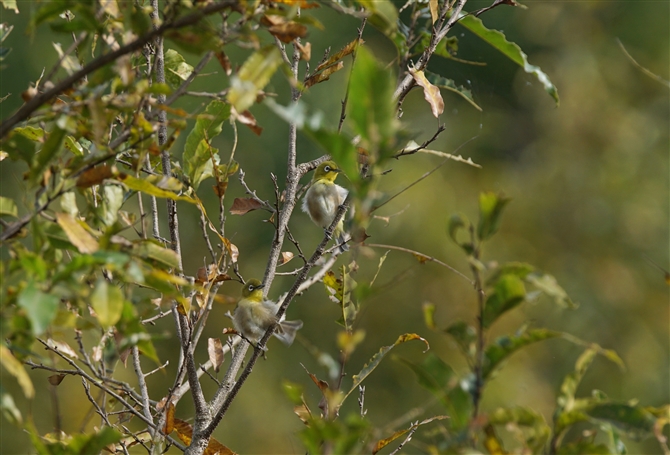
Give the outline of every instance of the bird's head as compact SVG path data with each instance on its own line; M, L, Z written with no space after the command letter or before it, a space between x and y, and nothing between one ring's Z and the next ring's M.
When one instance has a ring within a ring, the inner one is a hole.
M243 298L257 301L261 301L263 297L262 288L263 290L263 284L257 279L249 279L243 286L242 290L242 294Z
M337 164L334 161L330 160L322 163L318 166L315 172L313 179L314 181L323 180L334 182L338 174L343 171L338 168Z

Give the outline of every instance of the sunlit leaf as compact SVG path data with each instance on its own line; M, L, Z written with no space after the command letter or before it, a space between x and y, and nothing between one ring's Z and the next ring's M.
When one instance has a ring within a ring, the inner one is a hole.
M19 12L17 4L17 0L1 0L0 2L3 6L6 10L7 9L13 10L17 15Z
M432 330L436 330L436 323L435 325L434 315L436 308L434 304L427 302L422 303L422 310L424 317L424 322L427 327Z
M121 317L124 299L122 291L116 286L108 284L105 279L99 278L91 295L90 300L91 305L95 311L99 323L105 328L111 327L117 323Z
M488 29L480 19L470 14L460 13L458 24L464 27L485 41L524 69L524 71L530 74L534 74L543 86L545 90L555 101L558 106L559 102L559 96L556 88L545 73L537 66L531 65L528 61L527 56L517 44L508 41L503 33L499 31Z
M265 87L276 70L282 62L281 54L275 46L267 46L251 55L245 62L240 69L238 73L231 78L231 86L227 96L228 102L234 107L237 112L242 112L246 110L255 102L258 92Z
M368 11L373 15L368 19L369 23L378 29L387 36L391 37L397 28L398 16L398 11L393 3L389 0L357 0L357 3L364 7Z
M284 43L290 43L297 38L304 38L307 34L307 27L294 21L289 21L283 23L272 25L268 27L268 31Z
M438 13L438 9L439 5L438 4L438 0L429 0L429 6L431 17L432 22L433 24L436 22L439 17Z
M58 224L63 230L72 244L82 253L95 253L99 248L98 241L82 226L78 220L74 219L71 215L64 213L56 213L56 219Z
M0 196L0 215L7 215L15 217L19 216L18 215L18 211L17 207L15 203L12 199Z
M7 394L1 386L0 389L0 410L9 423L16 426L21 426L23 423L23 421L21 413L17 407L12 396L8 392ZM5 354L0 353L0 357Z
M346 45L339 51L335 54L331 55L327 60L317 66L314 72L318 72L325 68L328 68L356 50L358 46L362 45L365 42L361 39L355 39Z
M526 276L526 281L530 283L552 299L559 307L574 309L579 306L571 300L564 289L560 286L552 275L539 273L532 273Z
M477 228L477 235L480 240L486 240L496 233L500 224L500 219L503 209L511 199L506 197L502 194L496 194L492 192L481 192L479 198L479 220Z
M26 398L31 399L34 397L35 391L31 380L27 372L19 360L16 359L10 350L6 347L4 343L0 343L0 363L6 371L16 379Z
M190 445L192 439L193 427L187 422L177 418L174 418L174 427L180 440L186 445ZM213 438L210 438L208 445L204 452L205 455L236 455L234 452Z
M433 116L437 118L444 112L444 103L439 88L428 81L423 71L421 71L410 68L409 72L412 76L417 84L423 89L425 99L430 105Z
M194 67L187 63L186 64L184 57L176 51L172 49L168 49L165 53L164 57L165 73L165 78L170 85L174 88L179 87L183 81L187 80L193 71Z
M509 429L511 426L524 428L524 436L526 444L533 450L533 453L540 453L545 445L551 433L551 429L547 424L543 416L530 408L518 406L510 408L499 408L488 414L488 420L490 424L504 426Z
M137 243L133 249L133 254L134 254L142 258L154 260L173 269L178 269L179 265L179 258L176 252L170 249L165 248L156 242L151 240L146 240Z
M141 192L153 196L161 198L166 198L178 201L186 201L195 204L196 202L194 199L185 195L179 195L171 191L164 190L154 185L147 179L140 179L127 174L120 173L116 176L118 180L128 187L129 189Z
M219 165L219 158L218 151L211 147L211 140L221 133L223 122L227 120L230 116L230 105L218 100L214 100L208 104L203 114L198 115L196 123L186 139L183 156L184 170L191 180L192 184L196 190L200 183L205 179L214 176L214 165Z

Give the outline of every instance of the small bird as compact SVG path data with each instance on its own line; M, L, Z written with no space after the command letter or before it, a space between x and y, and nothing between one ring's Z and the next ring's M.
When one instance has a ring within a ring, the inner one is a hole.
M315 171L312 181L312 185L307 191L303 200L302 210L307 213L316 225L326 229L332 224L339 206L343 204L348 194L348 190L334 183L334 182L341 170L334 161L325 161L319 165ZM341 245L341 251L349 250L344 233L343 220L341 219L334 230L333 235Z
M264 285L257 279L249 279L243 286L241 299L238 303L233 314L233 323L237 331L251 343L257 344L270 326L279 323L273 335L289 346L293 343L297 330L303 327L303 322L299 320L291 321L284 320L284 315L278 320L276 313L279 308L279 304L264 298L262 290Z

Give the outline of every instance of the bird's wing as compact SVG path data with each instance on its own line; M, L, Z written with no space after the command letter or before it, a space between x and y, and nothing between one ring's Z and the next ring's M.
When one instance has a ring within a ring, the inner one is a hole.
M336 187L339 199L339 205L343 204L347 196L349 191L346 189L338 185L336 185Z

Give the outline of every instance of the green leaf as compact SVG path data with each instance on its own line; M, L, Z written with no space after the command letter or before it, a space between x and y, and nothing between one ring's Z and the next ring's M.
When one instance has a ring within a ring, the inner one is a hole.
M426 78L435 86L446 89L460 96L473 106L476 109L481 112L482 108L475 102L471 91L463 86L457 86L453 80L441 76L435 73L429 71L425 71Z
M586 371L591 364L597 353L596 349L587 348L580 356L576 362L574 371L567 375L562 382L559 393L557 397L557 403L556 414L557 416L566 411L570 411L574 408L576 390Z
M0 196L0 215L9 215L14 217L18 217L18 211L17 207L15 203L12 199Z
M641 439L654 434L654 429L656 422L655 416L642 407L628 404L614 403L601 403L593 406L585 411L590 418L598 422L606 422L616 427L634 439Z
M280 53L276 46L272 45L263 48L251 55L245 62L240 69L237 75L231 77L231 85L228 93L227 100L235 109L239 114L246 110L255 102L258 92L264 88L270 80L272 76L282 62L282 58Z
M490 327L501 315L519 305L524 299L526 294L524 285L522 280L514 275L502 275L498 280L492 292L486 300L483 316L483 324L485 328Z
M452 240L455 243L464 250L467 254L471 254L474 250L472 243L468 241L462 241L458 240L459 230L465 230L467 235L470 228L471 224L467 217L459 212L451 216L448 223L447 230L449 236Z
M491 275L487 278L486 283L490 287L499 280L502 275L513 275L525 280L527 276L536 269L530 264L518 262L508 262L497 267Z
M58 308L59 300L57 296L45 293L39 290L34 282L30 281L26 287L21 292L18 297L19 306L25 310L29 320L30 320L33 333L38 336L44 333L53 320L56 314Z
M197 201L187 195L179 195L171 191L162 189L150 183L149 179L140 179L127 174L121 173L115 177L127 187L132 190L138 191L149 195L161 198L166 198L178 201L185 201L196 205Z
M35 156L35 142L27 138L23 135L14 131L10 133L8 138L4 139L0 145L0 149L4 152L14 161L22 160L30 164Z
M91 295L90 300L92 306L96 313L98 322L105 328L109 328L118 322L122 313L124 301L123 294L120 288L114 285L108 284L106 280L99 278Z
M540 273L531 273L525 278L527 282L531 284L548 296L560 307L574 309L579 306L571 300L564 289L560 286L552 275Z
M0 2L3 6L6 10L7 9L13 10L17 15L19 12L16 0L1 0ZM4 40L4 35L0 41Z
M213 100L206 108L204 114L198 115L195 126L186 139L183 156L184 170L189 177L194 188L197 189L202 181L214 175L213 166L219 164L219 159L218 150L211 147L211 143L212 139L221 133L223 124L230 116L231 109L230 105L218 100Z
M31 399L34 397L35 391L31 380L27 372L20 361L16 359L10 350L2 343L0 343L0 363L7 372L16 378L26 398Z
M477 337L475 328L468 324L462 321L460 321L453 324L446 329L445 332L452 336L465 356L470 359L474 358L475 348L475 344Z
M562 336L562 332L553 331L546 329L533 329L519 335L507 336L503 336L499 338L485 350L485 360L482 375L485 380L496 370L505 359L518 350L526 346L539 341Z
M347 118L350 122L355 134L360 135L362 139L361 146L367 150L369 154L368 159L371 165L390 157L396 152L395 147L396 133L399 127L399 122L396 116L396 108L393 96L394 88L394 82L392 74L380 64L369 50L364 46L359 46L355 64L351 73L348 111Z
M66 131L57 127L55 127L49 134L42 148L35 156L33 160L33 165L30 171L30 177L31 181L36 182L42 175L49 165L61 150L62 143L66 135Z
M389 37L393 36L397 28L398 16L398 11L393 3L388 0L357 0L358 5L359 4L372 14L368 20L373 26Z
M414 333L405 333L397 338L397 340L391 345L382 347L365 365L360 372L352 376L353 382L352 386L341 401L342 403L353 391L358 389L359 384L368 376L372 373L372 372L379 364L389 351L400 344L414 340L422 340L426 345L427 351L430 347L427 340Z
M192 73L194 68L186 62L183 56L173 49L168 49L165 53L165 77L168 83L174 88L178 88L183 81L187 80Z
M586 440L577 441L562 445L557 452L557 455L609 455L610 453L609 449L603 444L596 444L592 441Z
M419 385L426 389L438 398L446 408L451 407L447 393L449 386L457 379L454 370L447 364L434 354L430 353L424 357L423 361L419 365L404 359L399 359L414 372L417 377Z
M497 195L492 192L485 192L480 193L479 202L479 209L480 213L477 231L478 238L483 241L489 238L496 233L499 227L502 211L510 199L501 194Z
M508 41L503 33L499 31L488 29L479 18L469 14L461 13L458 22L458 24L464 27L482 39L490 45L512 60L515 63L523 68L525 72L535 75L540 82L544 87L545 91L555 100L557 107L559 103L559 96L556 88L545 73L540 68L529 63L526 55L517 44Z
M179 257L175 251L163 247L155 241L151 240L144 240L134 245L133 254L144 259L149 259L160 263L170 268L175 269L179 269Z
M488 414L489 423L495 425L502 425L509 429L512 427L523 427L526 431L523 433L526 444L532 449L532 453L541 453L551 433L551 429L547 424L543 416L529 407L518 407L509 408L499 408Z
M22 426L23 422L22 416L14 401L13 397L8 393L0 385L0 410L5 418L12 424L16 426ZM0 359L0 363L2 363L2 359Z

